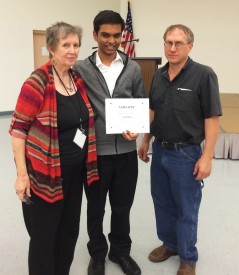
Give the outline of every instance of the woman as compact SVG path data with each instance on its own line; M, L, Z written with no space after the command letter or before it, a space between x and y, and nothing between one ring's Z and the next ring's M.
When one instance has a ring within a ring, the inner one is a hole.
M87 97L84 84L79 75L71 70L71 66L76 62L81 44L82 29L60 21L46 30L46 41L50 56L50 61L32 73L23 85L16 106L9 131L12 136L12 145L16 164L17 174L15 185L16 192L19 198L23 203L23 213L26 226L30 236L29 253L29 275L65 275L69 273L79 232L79 226L83 186L84 181L89 185L98 180L97 163L94 128L93 112Z

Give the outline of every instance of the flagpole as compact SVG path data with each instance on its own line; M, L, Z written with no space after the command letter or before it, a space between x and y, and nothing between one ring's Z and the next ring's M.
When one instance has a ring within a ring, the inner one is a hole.
M122 47L124 52L130 57L135 57L136 55L135 50L135 46L134 42L138 42L139 40L134 38L132 20L130 4L130 1L128 0L128 7L127 14L125 22L125 27L122 34L121 47Z

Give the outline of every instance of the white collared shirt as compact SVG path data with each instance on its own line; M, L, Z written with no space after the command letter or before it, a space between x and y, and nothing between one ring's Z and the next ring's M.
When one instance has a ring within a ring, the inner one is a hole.
M117 51L116 53L116 57L112 62L109 67L105 65L101 62L100 58L97 51L96 56L96 65L99 69L103 75L107 84L111 96L112 96L116 81L122 70L124 65L123 66L123 61Z

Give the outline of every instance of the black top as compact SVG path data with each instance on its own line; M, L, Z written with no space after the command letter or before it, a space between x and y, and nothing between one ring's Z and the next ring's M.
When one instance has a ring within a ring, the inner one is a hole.
M61 165L73 165L81 162L83 157L85 157L86 153L87 145L87 137L83 150L77 145L73 142L77 129L82 127L85 131L85 135L88 135L88 119L89 117L88 110L79 92L77 92L71 96L65 96L57 92L57 109L58 131L59 147L60 153Z
M217 77L213 70L209 67L195 62L190 57L181 72L170 82L168 71L169 64L168 63L156 72L153 79L150 91L150 109L155 110L154 120L151 125L151 132L156 138L170 142L188 142L194 144L199 144L205 139L204 124L204 120L213 116L218 116L222 115L219 93L219 89Z

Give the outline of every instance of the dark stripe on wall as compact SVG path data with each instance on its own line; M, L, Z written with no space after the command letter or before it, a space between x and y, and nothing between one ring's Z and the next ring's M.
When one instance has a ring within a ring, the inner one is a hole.
M0 112L0 116L11 116L13 112L14 111L2 111L4 112Z

